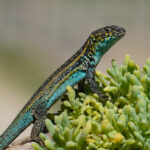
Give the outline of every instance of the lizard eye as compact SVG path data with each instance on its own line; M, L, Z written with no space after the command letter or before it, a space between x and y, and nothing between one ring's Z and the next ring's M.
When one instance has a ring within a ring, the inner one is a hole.
M107 28L105 30L107 33L111 31L109 30L111 29Z

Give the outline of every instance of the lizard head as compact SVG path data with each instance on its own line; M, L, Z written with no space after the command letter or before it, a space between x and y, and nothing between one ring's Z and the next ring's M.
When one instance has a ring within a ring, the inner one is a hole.
M98 29L92 32L89 37L88 42L89 40L89 47L90 51L88 51L92 54L94 54L95 60L95 61L98 61L107 50L112 46L125 35L125 31L126 32L124 28L116 26L117 25L113 25L111 26L107 26L103 28ZM95 62L97 63L99 62Z

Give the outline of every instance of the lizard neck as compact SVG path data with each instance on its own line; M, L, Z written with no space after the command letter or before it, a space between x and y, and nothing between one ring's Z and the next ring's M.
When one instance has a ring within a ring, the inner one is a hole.
M90 44L90 40L88 39L85 43L81 49L83 50L86 49L86 52L84 53L84 57L89 59L85 59L85 61L88 60L88 64L90 64L90 66L95 66L95 68L100 61L102 57L110 48L112 44L112 41L111 44L109 44L106 42L101 42L101 41L94 45L92 45Z
M107 43L104 42L104 43L99 42L99 44L95 46L93 52L93 56L95 64L96 65L97 65L102 57L111 47L112 46L108 44L107 46Z
M95 68L100 61L102 57L105 52L103 51L107 51L102 48L97 48L99 49L95 48L93 48L95 49L91 51L89 47L88 49L88 54L87 55L88 61L91 66L95 66Z
M95 51L94 58L95 65L97 65L102 57L104 55L100 52L102 51Z

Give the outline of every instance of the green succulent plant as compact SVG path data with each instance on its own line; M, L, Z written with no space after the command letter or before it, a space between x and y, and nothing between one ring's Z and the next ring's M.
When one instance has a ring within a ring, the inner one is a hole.
M32 145L35 150L42 150L46 149L53 150L150 150L150 82L150 59L148 59L142 69L132 60L131 60L129 55L126 55L123 65L118 65L115 60L112 60L112 67L107 70L108 76L96 70L96 80L99 85L100 89L108 96L107 100L103 100L99 98L96 94L92 93L89 88L87 83L85 84L84 89L85 93L78 90L78 88L67 87L67 94L63 98L63 103L61 109L57 115L52 115L55 117L50 117L51 119L46 119L45 123L48 130L50 136L46 136L48 135L41 132L40 137L44 144L44 146L34 143Z

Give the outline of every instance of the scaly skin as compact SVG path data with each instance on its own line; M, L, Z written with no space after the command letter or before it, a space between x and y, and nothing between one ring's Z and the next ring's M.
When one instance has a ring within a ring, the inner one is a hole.
M34 94L28 102L23 108L3 134L0 137L0 150L5 149L11 143L12 143L17 136L32 123L34 124L31 134L31 140L39 141L38 134L43 131L44 127L44 121L47 115L47 111L52 105L55 102L66 92L66 86L68 85L73 86L78 83L82 80L86 78L92 91L98 94L100 98L104 99L104 95L100 92L95 81L94 77L95 69L101 58L102 58L103 54L107 52L110 48L114 44L125 35L125 29L121 28L117 26L113 25L114 26L108 26L97 30L91 33L83 46L68 60L49 77L39 88Z

